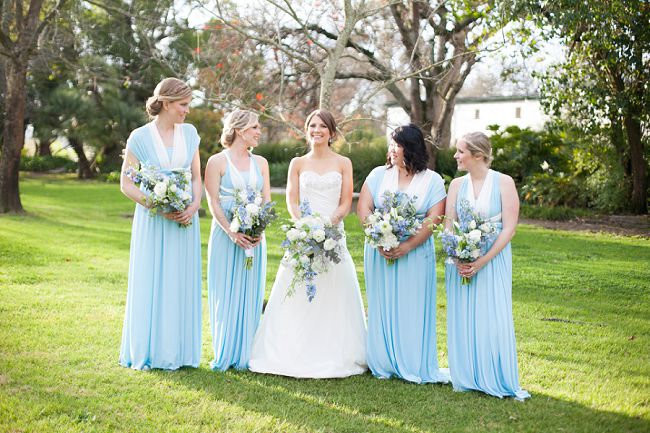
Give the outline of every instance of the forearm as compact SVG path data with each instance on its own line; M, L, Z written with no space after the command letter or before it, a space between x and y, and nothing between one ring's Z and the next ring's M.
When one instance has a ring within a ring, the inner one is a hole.
M338 206L332 214L330 218L333 224L337 224L342 221L349 212L351 205L348 203L343 203Z
M219 201L217 198L211 198L208 203L209 203L209 207L213 217L221 228L228 234L230 233L230 222L227 218Z
M147 195L136 186L130 179L126 179L122 178L120 188L123 194L130 199L135 202L145 207L148 207L147 199Z
M427 240L432 234L432 233L428 224L422 224L422 226L418 229L416 233L403 242L405 246L409 247L409 251L416 248Z
M481 259L486 263L488 262L502 251L508 244L511 240L514 235L515 229L511 228L502 230L498 236L488 252Z
M200 177L197 176L196 178L192 180L192 184L193 198L191 205L194 206L198 210L202 201L203 187Z

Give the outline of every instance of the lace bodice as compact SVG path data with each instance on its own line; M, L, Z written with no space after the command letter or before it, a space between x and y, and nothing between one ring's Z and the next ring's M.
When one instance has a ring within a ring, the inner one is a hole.
M313 171L308 170L301 173L299 179L300 199L301 203L305 199L309 201L312 211L328 217L335 211L339 204L341 195L342 176L339 172L333 171L329 171L321 175Z

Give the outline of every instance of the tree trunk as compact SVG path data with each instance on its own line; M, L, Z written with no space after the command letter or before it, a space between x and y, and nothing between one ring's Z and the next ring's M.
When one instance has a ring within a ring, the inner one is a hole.
M78 179L87 179L94 178L95 176L94 172L91 170L89 161L88 160L83 149L83 144L75 137L68 137L69 142L76 154L78 159Z
M19 189L19 168L21 152L24 145L24 116L26 100L26 77L27 65L15 59L8 59L5 63L5 87L6 91L5 98L2 152L0 156L0 213L6 213L11 212L20 213L24 212L20 198Z
M631 209L635 214L644 214L648 212L647 203L647 181L646 164L644 152L644 145L641 138L641 128L639 120L628 113L624 118L624 122L630 153L630 159L632 171L632 186Z
M52 155L51 150L51 143L53 143L49 140L43 140L39 143L38 154L40 156L50 156Z

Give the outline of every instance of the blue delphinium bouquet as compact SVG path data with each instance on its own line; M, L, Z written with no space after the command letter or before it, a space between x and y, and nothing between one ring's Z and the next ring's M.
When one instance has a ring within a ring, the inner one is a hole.
M329 219L311 211L309 204L306 200L300 204L301 217L290 224L283 225L282 229L287 236L281 245L285 252L282 262L293 269L294 275L287 291L287 296L293 296L297 285L301 284L305 285L308 299L311 303L316 294L316 287L314 280L319 273L327 272L334 263L339 263L341 259L343 236L343 232L340 227L333 225Z
M416 217L415 198L408 195L402 192L395 192L385 191L382 196L382 205L376 209L372 214L367 217L364 232L367 242L374 247L380 247L387 251L399 246L400 242L407 237L413 235L421 226L421 221ZM387 264L391 265L395 261L392 259L387 259Z
M137 185L141 186L147 195L147 202L150 214L154 215L160 212L166 213L181 212L185 210L192 202L191 178L192 178L190 169L181 168L168 170L147 166L143 166L139 169L131 168L127 169L126 174ZM185 225L179 223L179 226L184 227L191 225L191 222Z
M233 216L230 225L230 230L234 232L240 232L255 238L260 237L269 224L277 218L274 202L263 203L261 191L256 190L249 186L242 190L235 190L235 203L233 209ZM245 249L246 261L245 266L249 271L252 267L254 254L252 249Z
M442 247L449 260L453 262L453 258L464 263L473 262L486 253L488 244L493 241L497 234L497 229L495 224L489 221L473 209L467 199L461 199L458 217L458 221L454 221L451 230L443 228L443 223L437 226L437 230L442 243ZM471 277L462 277L461 284L465 285L469 284Z

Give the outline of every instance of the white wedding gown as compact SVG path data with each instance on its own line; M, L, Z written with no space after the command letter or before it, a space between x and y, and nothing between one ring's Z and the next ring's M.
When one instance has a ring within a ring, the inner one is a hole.
M345 246L339 264L334 265L328 272L318 275L315 280L317 290L314 299L309 302L303 285L297 286L294 296L287 297L286 293L293 276L293 271L282 263L279 267L266 309L254 339L249 365L250 371L302 378L336 378L360 374L366 371L366 321L355 268L349 252ZM338 206L341 193L342 178L339 172L328 172L323 175L304 170L299 177L300 200L308 199L313 211L329 217Z

